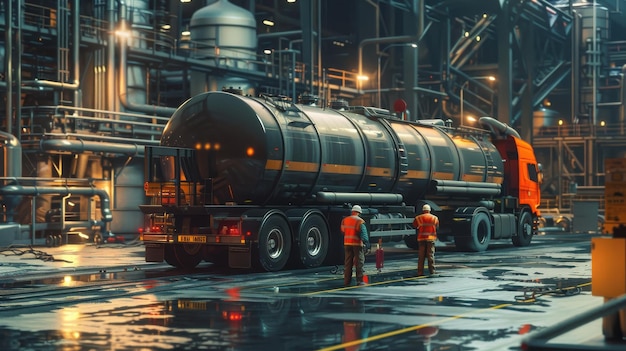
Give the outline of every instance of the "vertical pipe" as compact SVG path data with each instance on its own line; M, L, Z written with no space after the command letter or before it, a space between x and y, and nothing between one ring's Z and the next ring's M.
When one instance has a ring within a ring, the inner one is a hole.
M596 0L593 3L593 16L592 20L593 34L593 68L592 79L593 77L592 86L593 97L592 100L592 115L591 122L594 127L596 123L597 93L597 76L599 65L599 56L597 44L597 11Z
M82 101L80 85L80 61L79 63L80 56L79 52L80 46L80 0L74 0L73 7L73 18L74 22L73 25L74 29L73 34L73 38L72 49L74 65L74 84L78 87L74 91L74 107L79 107L83 106Z
M6 126L8 134L12 134L12 115L13 78L13 69L12 65L13 55L13 36L12 29L13 7L13 1L6 1L5 25L6 27L5 37L6 47L5 46L6 64L7 89L6 110Z
M108 100L107 105L107 109L113 111L117 110L115 95L116 90L115 61L115 44L116 40L115 33L115 26L116 22L115 17L115 4L119 1L108 1L108 12L109 34L108 41L109 45L107 47L108 51L107 66L107 96ZM119 72L119 74L125 74L125 72Z
M626 99L626 65L623 65L620 76L621 77L620 88L620 97L619 120L619 127L620 135L624 135L625 131L625 127L626 105L625 107Z
M318 76L318 80L323 79L322 66L322 57L321 53L322 49L322 39L321 16L321 0L317 0L317 30L316 28L317 36L317 52ZM322 87L318 86L318 94L322 100L322 104L326 104L325 100L322 96Z
M62 197L61 210L60 218L62 231L63 230L65 232L62 238L63 238L63 242L60 244L66 244L68 241L68 233L65 229L66 205L67 200L71 197L72 194L68 192L68 194Z
M18 137L18 139L21 139L21 96L22 76L21 72L22 62L22 58L21 54L23 50L22 47L22 22L23 14L22 12L24 0L19 0L16 14L17 26L17 31L16 36L17 40L16 45L16 52L17 50L15 69L16 70L14 79L16 80L15 87L16 85L15 99L10 99L15 101L15 115L17 127L15 133Z
M570 94L570 105L571 115L569 121L570 125L579 114L580 98L580 49L582 32L581 19L580 15L577 11L573 10L573 21L571 51L572 63L571 78L572 86Z

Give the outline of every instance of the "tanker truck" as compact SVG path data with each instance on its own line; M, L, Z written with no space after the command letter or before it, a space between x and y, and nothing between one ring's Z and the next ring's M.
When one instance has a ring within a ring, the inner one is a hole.
M310 268L343 262L343 240L339 225L355 203L362 207L371 242L403 242L411 248L417 248L415 230L411 225L417 210L427 203L440 219L439 240L453 242L459 250L481 252L493 241L506 239L516 246L528 246L537 230L540 196L539 189L540 169L531 146L522 140L515 130L489 117L481 118L481 128L455 127L436 119L412 122L396 118L386 110L369 107L344 107L337 109L303 105L265 96L253 97L224 92L206 92L189 99L177 109L164 129L159 146L147 147L145 153L145 192L151 204L139 206L147 220L139 235L145 246L145 257L147 262L164 262L181 269L190 269L205 261L234 268L258 268L269 272L297 266Z

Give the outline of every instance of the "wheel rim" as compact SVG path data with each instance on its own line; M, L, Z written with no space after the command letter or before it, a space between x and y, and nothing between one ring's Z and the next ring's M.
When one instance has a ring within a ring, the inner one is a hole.
M532 223L530 223L530 219L528 218L523 224L523 234L526 236L531 236L532 234Z
M322 244L322 234L318 228L314 227L309 229L306 236L306 248L309 255L314 256L318 255L320 253Z
M477 238L482 245L486 242L488 235L489 235L486 221L482 220L478 223L477 234Z
M277 259L282 255L284 248L284 243L283 234L280 230L275 228L270 231L267 237L266 244L268 256L273 259Z

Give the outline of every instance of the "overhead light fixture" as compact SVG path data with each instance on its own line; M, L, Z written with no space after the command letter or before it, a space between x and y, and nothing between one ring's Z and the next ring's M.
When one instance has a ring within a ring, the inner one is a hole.
M275 24L272 20L266 19L265 18L262 22L264 25L269 26L271 27L275 25Z
M269 55L273 52L272 51L271 49L264 49L264 54Z
M287 0L287 3L294 3L298 0Z
M192 1L190 0L180 0L181 3L189 3Z

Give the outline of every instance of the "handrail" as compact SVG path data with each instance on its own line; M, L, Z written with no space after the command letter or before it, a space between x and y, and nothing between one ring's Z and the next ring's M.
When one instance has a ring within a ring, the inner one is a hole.
M67 106L35 106L22 108L23 131L21 135L23 139L43 137L58 137L62 138L73 137L84 139L93 139L116 142L130 142L142 144L151 144L158 141L163 130L170 118L142 114L100 110ZM127 139L132 136L132 140Z
M584 348L579 345L556 343L550 343L549 341L561 335L571 331L588 323L626 308L626 295L611 300L598 307L592 309L570 318L547 328L531 334L527 338L522 341L521 349L527 351L552 351L575 350L588 350L588 347ZM621 344L619 349L622 350L624 345ZM602 350L606 350L604 347Z

